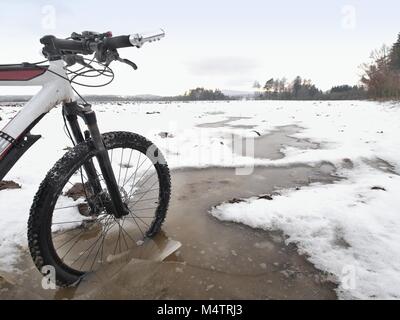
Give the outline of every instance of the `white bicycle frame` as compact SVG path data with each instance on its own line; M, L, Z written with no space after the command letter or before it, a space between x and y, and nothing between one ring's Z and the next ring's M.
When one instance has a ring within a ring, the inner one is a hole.
M65 62L61 60L50 61L48 68L42 68L43 73L36 76L27 78L30 80L20 80L17 76L16 80L0 80L0 86L41 86L41 88L6 125L0 132L0 181L4 177L19 159L41 136L39 135L31 135L30 131L44 115L57 105L61 103L65 105L76 101L74 93L65 68Z
M24 81L17 80L7 81L0 81L0 86L40 86L42 87L39 92L30 99L18 113L1 131L13 139L17 140L36 119L47 113L58 104L75 101L73 90L69 81L67 80L68 76L64 68L65 64L63 60L58 60L56 61L50 61L48 69L42 74L30 80ZM0 137L0 159L3 152L8 149L11 142Z

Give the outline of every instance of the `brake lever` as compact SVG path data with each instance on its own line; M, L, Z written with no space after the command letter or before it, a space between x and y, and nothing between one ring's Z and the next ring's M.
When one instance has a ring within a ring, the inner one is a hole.
M133 62L127 59L119 58L118 56L117 60L120 62L127 64L133 68L135 70L139 69L138 68L137 65Z
M120 58L119 54L118 54L117 50L112 50L107 52L106 51L105 60L105 65L108 66L110 65L112 61L118 61L127 64L133 68L135 70L137 70L137 65L133 62L127 59Z

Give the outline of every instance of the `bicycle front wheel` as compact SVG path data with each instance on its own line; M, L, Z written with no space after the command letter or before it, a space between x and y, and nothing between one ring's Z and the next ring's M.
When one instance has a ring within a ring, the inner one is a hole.
M134 247L140 245L144 238L154 236L160 229L165 218L170 197L170 176L168 167L161 153L150 141L139 135L128 132L110 132L102 135L123 200L129 210L129 214L117 219L109 209L111 199L106 188L96 157L96 153L90 140L84 142L74 147L61 158L48 173L38 190L32 205L28 225L28 236L29 248L34 262L39 270L48 265L55 267L56 283L61 286L70 285L78 281L85 273L97 270L108 261L129 251ZM89 162L93 163L102 192L94 192L83 167Z

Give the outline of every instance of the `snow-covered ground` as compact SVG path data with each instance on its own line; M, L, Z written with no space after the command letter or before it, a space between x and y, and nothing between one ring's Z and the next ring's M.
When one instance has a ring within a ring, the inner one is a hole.
M339 284L338 294L342 298L400 298L400 175L400 104L365 102L236 101L232 102L184 103L149 103L116 105L108 104L95 106L102 131L125 130L137 132L146 136L161 148L171 168L180 167L232 166L236 167L257 165L276 166L303 163L312 165L321 161L329 161L337 167L339 175L346 178L329 185L314 184L297 190L278 190L280 194L272 200L249 199L244 202L222 204L211 210L211 214L220 219L239 222L257 228L282 230L288 237L288 242L295 242L299 247L319 269L332 273ZM32 198L45 174L70 144L64 133L60 108L56 108L44 118L32 132L42 134L43 138L34 145L9 174L6 179L15 181L21 185L21 189L0 191L0 270L10 270L17 263L19 255L16 246L26 246L26 225ZM316 149L304 149L293 147L283 147L284 158L278 160L255 159L250 155L238 155L231 150L232 135L253 138L257 136L256 132L264 134L285 125L296 125L303 128L295 137L308 139L322 144ZM0 128L18 111L17 107L2 107L0 111ZM230 118L230 122L223 127L197 127L198 124L219 122ZM246 170L238 174L251 173Z

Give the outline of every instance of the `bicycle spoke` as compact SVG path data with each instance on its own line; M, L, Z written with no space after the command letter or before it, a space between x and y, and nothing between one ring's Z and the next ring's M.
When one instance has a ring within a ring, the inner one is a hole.
M105 228L105 229L96 241L78 257L78 259L71 264L73 264L79 260L84 254L85 252L89 251L86 257L86 258L80 268L82 269L91 253L97 244L100 239L105 238L105 237L109 230L113 227L115 223L113 223L111 224Z
M159 187L152 189L142 192L136 192L132 195L137 195L150 192L150 191L159 190Z
M71 229L68 229L60 233L58 231L54 232L57 234L53 234L53 238L56 238L66 233L71 231ZM97 220L97 222L100 222L105 219L106 216L104 216ZM81 222L84 222L89 221L89 222L92 220L87 219L89 220L81 220ZM53 225L55 224L54 222Z
M125 174L124 179L122 184L124 187L126 179L129 167L130 164L133 151L133 150L132 148L130 154L129 158L128 163L126 166Z
M122 228L122 231L126 233L127 236L131 239L134 244L136 244L136 243L129 234L129 232L128 234L124 228ZM144 238L144 235L139 226L138 225L140 232L141 230L141 232ZM119 224L118 220L117 223Z
M155 172L147 178L138 188L140 189L142 187L156 174L158 173L156 172ZM158 180L156 180L154 184L153 182L152 188L157 181L158 183Z
M82 203L76 204L68 206L61 207L57 208L54 208L54 212L56 210L60 210L70 208L77 207L81 204L85 204L84 202Z
M150 165L142 175L136 183L135 184L135 179L132 186L129 192L130 195L131 193L134 188L141 180L145 175L150 168L154 166L153 165L152 162Z
M134 221L137 226L143 237L145 236L142 230L136 220L134 218ZM133 217L131 211L129 214Z
M84 229L82 230L76 235L72 238L70 239L59 247L55 249L57 250L61 249L63 247L68 243L74 239L82 234L85 230Z
M58 250L74 239L79 236L83 233L83 232L88 231L83 228L81 231L81 232L78 233L78 235L72 236L74 237L70 239L59 247L55 249ZM69 231L71 230L66 230L64 233L68 232ZM100 222L101 222L101 220L97 221ZM79 241L79 238L78 239Z
M152 200L158 200L159 198L160 197L156 197L152 198L142 199L135 202L140 202ZM146 192L145 194L147 194Z
M54 225L65 224L74 223L78 223L78 222L82 223L86 221L91 221L89 220L75 220L77 221L73 221L57 222L52 224Z
M124 148L122 148L120 163L119 170L118 178L118 182L117 182L119 186L121 172L122 168L122 162L123 158Z
M158 208L155 206L154 207L140 208L134 210L137 211L148 210Z
M147 194L148 192L147 193L145 192L141 194L143 195L142 196L132 204L130 205L133 206ZM156 180L153 184L148 190L152 188L157 182ZM128 199L127 201L128 201L136 194L132 194Z
M141 156L141 153L139 153L139 156L137 162L135 171L134 171L126 182L122 187L125 187L126 183L132 178L133 175L134 177L134 182L136 177L137 172L146 160L146 157L140 165L139 164Z
M98 249L91 265L90 270L91 272L93 268L93 266L97 258L98 254L100 250L101 247L102 251L103 251L105 237L103 237L101 244L99 247L99 249Z
M129 249L125 236L123 232L122 235L122 236L126 246L127 250L129 250ZM124 219L122 223L122 227L123 229L123 225L125 221Z
M138 218L141 219L139 218L150 219L154 219L154 216L141 216L135 215L135 217L132 216L132 217L125 216L124 218L130 219L134 219Z
M74 243L68 250L61 259L62 260L65 258L72 249L77 243L79 241L79 237Z
M149 224L148 224L138 216L131 212L130 213L131 217L133 218L135 222L138 226L140 228L136 221L136 219L139 219L144 224L148 227L150 227Z
M115 244L115 246L113 254L115 255L117 247L118 246L121 234L121 227L119 224L118 237L118 238Z

